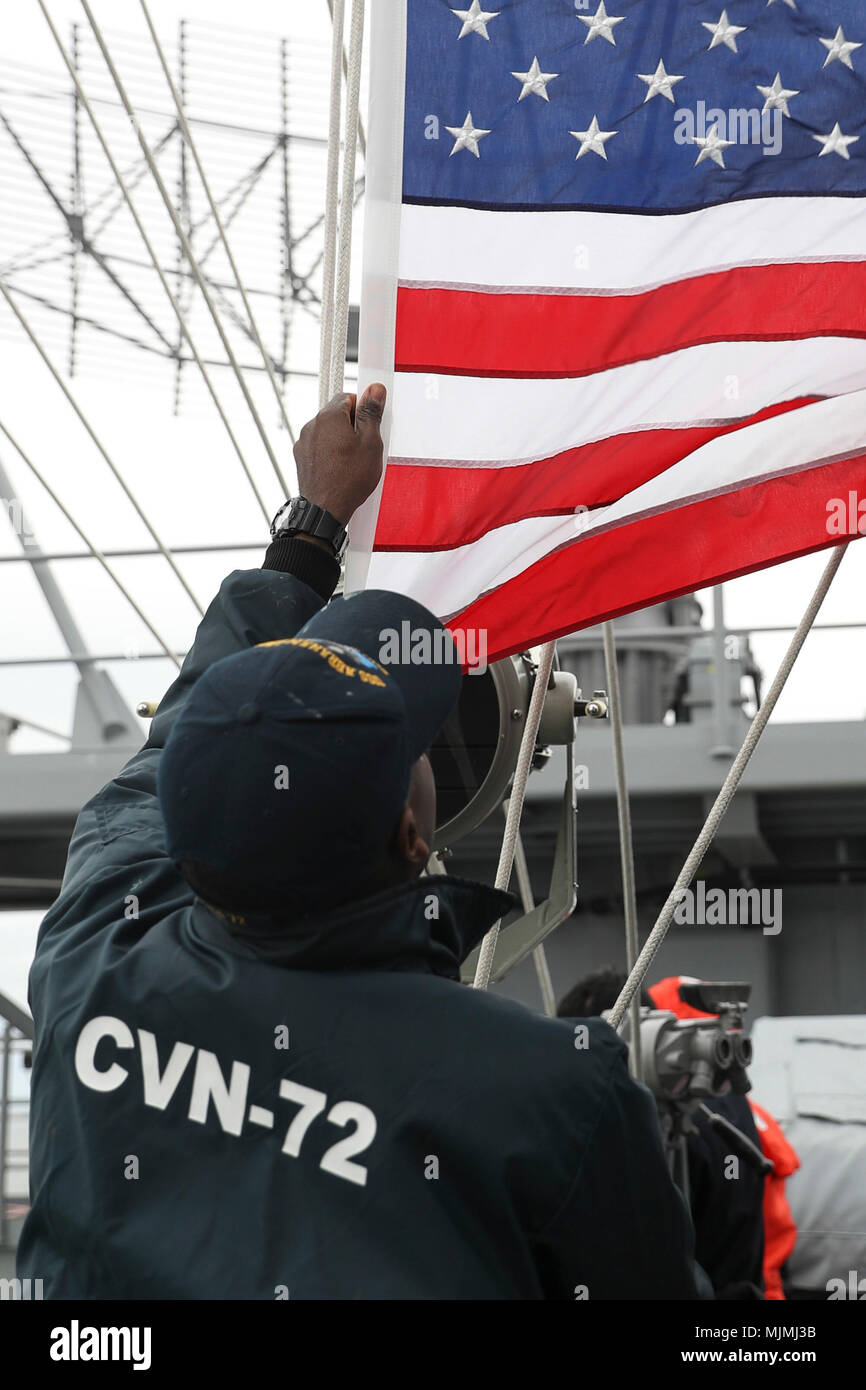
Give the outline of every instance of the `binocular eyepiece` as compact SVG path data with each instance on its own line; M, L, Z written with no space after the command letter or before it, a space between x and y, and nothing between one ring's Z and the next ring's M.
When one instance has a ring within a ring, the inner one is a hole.
M744 1017L750 993L749 984L696 982L679 987L684 1001L712 1016L683 1019L666 1010L642 1009L640 1019L642 1079L659 1101L685 1102L730 1093L745 1094L750 1088L747 1070L753 1059L752 1043L744 1028ZM631 1023L625 1023L624 1034L627 1040Z
M711 1045L712 1061L719 1070L727 1070L735 1065L744 1068L750 1066L753 1056L752 1042L749 1037L740 1032L718 1032L713 1035Z

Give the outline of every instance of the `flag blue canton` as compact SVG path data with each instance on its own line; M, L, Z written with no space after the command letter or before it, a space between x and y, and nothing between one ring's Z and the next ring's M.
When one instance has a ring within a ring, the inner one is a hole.
M739 199L785 195L864 195L866 191L866 4L859 0L716 0L518 0L460 0L455 8L442 0L408 0L408 21L403 194L406 201L511 208L588 208L658 212L681 211Z

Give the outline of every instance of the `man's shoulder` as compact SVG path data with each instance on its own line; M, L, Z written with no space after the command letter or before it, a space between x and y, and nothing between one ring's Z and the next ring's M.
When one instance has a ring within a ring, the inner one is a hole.
M520 1076L525 1079L534 1069L549 1080L560 1076L585 1080L592 1074L608 1074L613 1066L627 1057L626 1046L614 1030L601 1018L550 1018L516 1001L491 992L430 980L427 987L432 1004L438 1002L447 1015L447 1025L452 1036L492 1049L503 1063L512 1055L520 1060Z

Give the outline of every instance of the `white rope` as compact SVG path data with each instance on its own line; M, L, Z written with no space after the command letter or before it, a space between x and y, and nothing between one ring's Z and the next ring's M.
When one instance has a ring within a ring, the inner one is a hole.
M528 777L555 652L555 642L549 642L542 647L510 795L504 835L495 882L495 888L506 890L510 881ZM488 987L500 926L501 918L490 929L482 940L473 987L483 989Z
M240 367L238 363L207 285L153 155L140 127L136 114L106 45L102 32L86 0L80 0L117 91L135 132L144 156L173 225L192 273L203 296L255 425L284 493L285 488L278 462Z
M345 363L348 321L356 156L358 131L360 86L365 5L365 0L353 0L347 76L347 99L339 225L338 265L336 283L335 312L329 382L329 397L344 390Z
M192 155L221 241L249 321L250 330L258 347L284 423L293 445L296 439L287 415L284 401L273 370L271 358L264 345L238 268L192 134L186 118L180 96L172 76L145 0L139 1L176 108L181 133ZM277 465L277 473L284 493L288 494L288 487Z
M60 53L73 81L79 99L87 114L113 175L137 228L195 361L266 521L270 521L270 513L259 491L206 367L191 336L185 316L172 291L144 225L139 215L124 177L114 159L106 138L77 75L75 68L43 0L37 0Z
M556 1017L556 1003L552 980L543 942L533 949L533 959L545 1014L549 1017ZM514 870L518 885L524 914L529 914L535 909L535 904L522 837L518 831L515 842ZM507 816L507 802L504 807Z
M690 884L725 814L748 763L775 706L847 548L847 543L834 550L762 704L755 716L701 832L609 1016L609 1023L617 1029L621 1024L632 997L638 990L664 940L683 892Z
M334 0L331 69L328 147L325 210L323 233L323 273L319 381L319 409L328 403L330 396L330 382L335 310L334 299L337 229L337 197L339 169L342 81L341 61L343 52L343 35L345 11L345 0Z
M94 557L98 561L141 620L155 638L163 650L180 670L181 664L180 659L145 614L114 571L102 553L89 538L39 470L4 424L0 420L0 429L15 450L43 487Z
M362 152L366 157L366 139L363 121L359 117L358 126L358 141ZM344 77L348 78L348 63L345 50L343 46L342 63L342 68ZM333 0L327 0L331 20L333 21Z
M78 404L67 387L60 373L48 356L39 339L15 302L5 284L0 279L0 291L62 391L151 536L159 550L170 566L200 615L205 613L199 601L180 570L173 556L166 547Z
M633 970L639 947L632 830L623 744L621 698L615 639L612 621L602 625L607 685L613 744L625 927L626 967L628 975ZM630 1006L630 1032L629 1063L634 1076L641 1078L640 995L636 990Z

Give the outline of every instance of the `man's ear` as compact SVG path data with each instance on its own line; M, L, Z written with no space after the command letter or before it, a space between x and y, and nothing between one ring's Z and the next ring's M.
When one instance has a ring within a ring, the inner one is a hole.
M420 873L428 861L430 854L430 847L420 833L413 809L407 804L404 808L397 830L396 841L397 853L400 859Z

